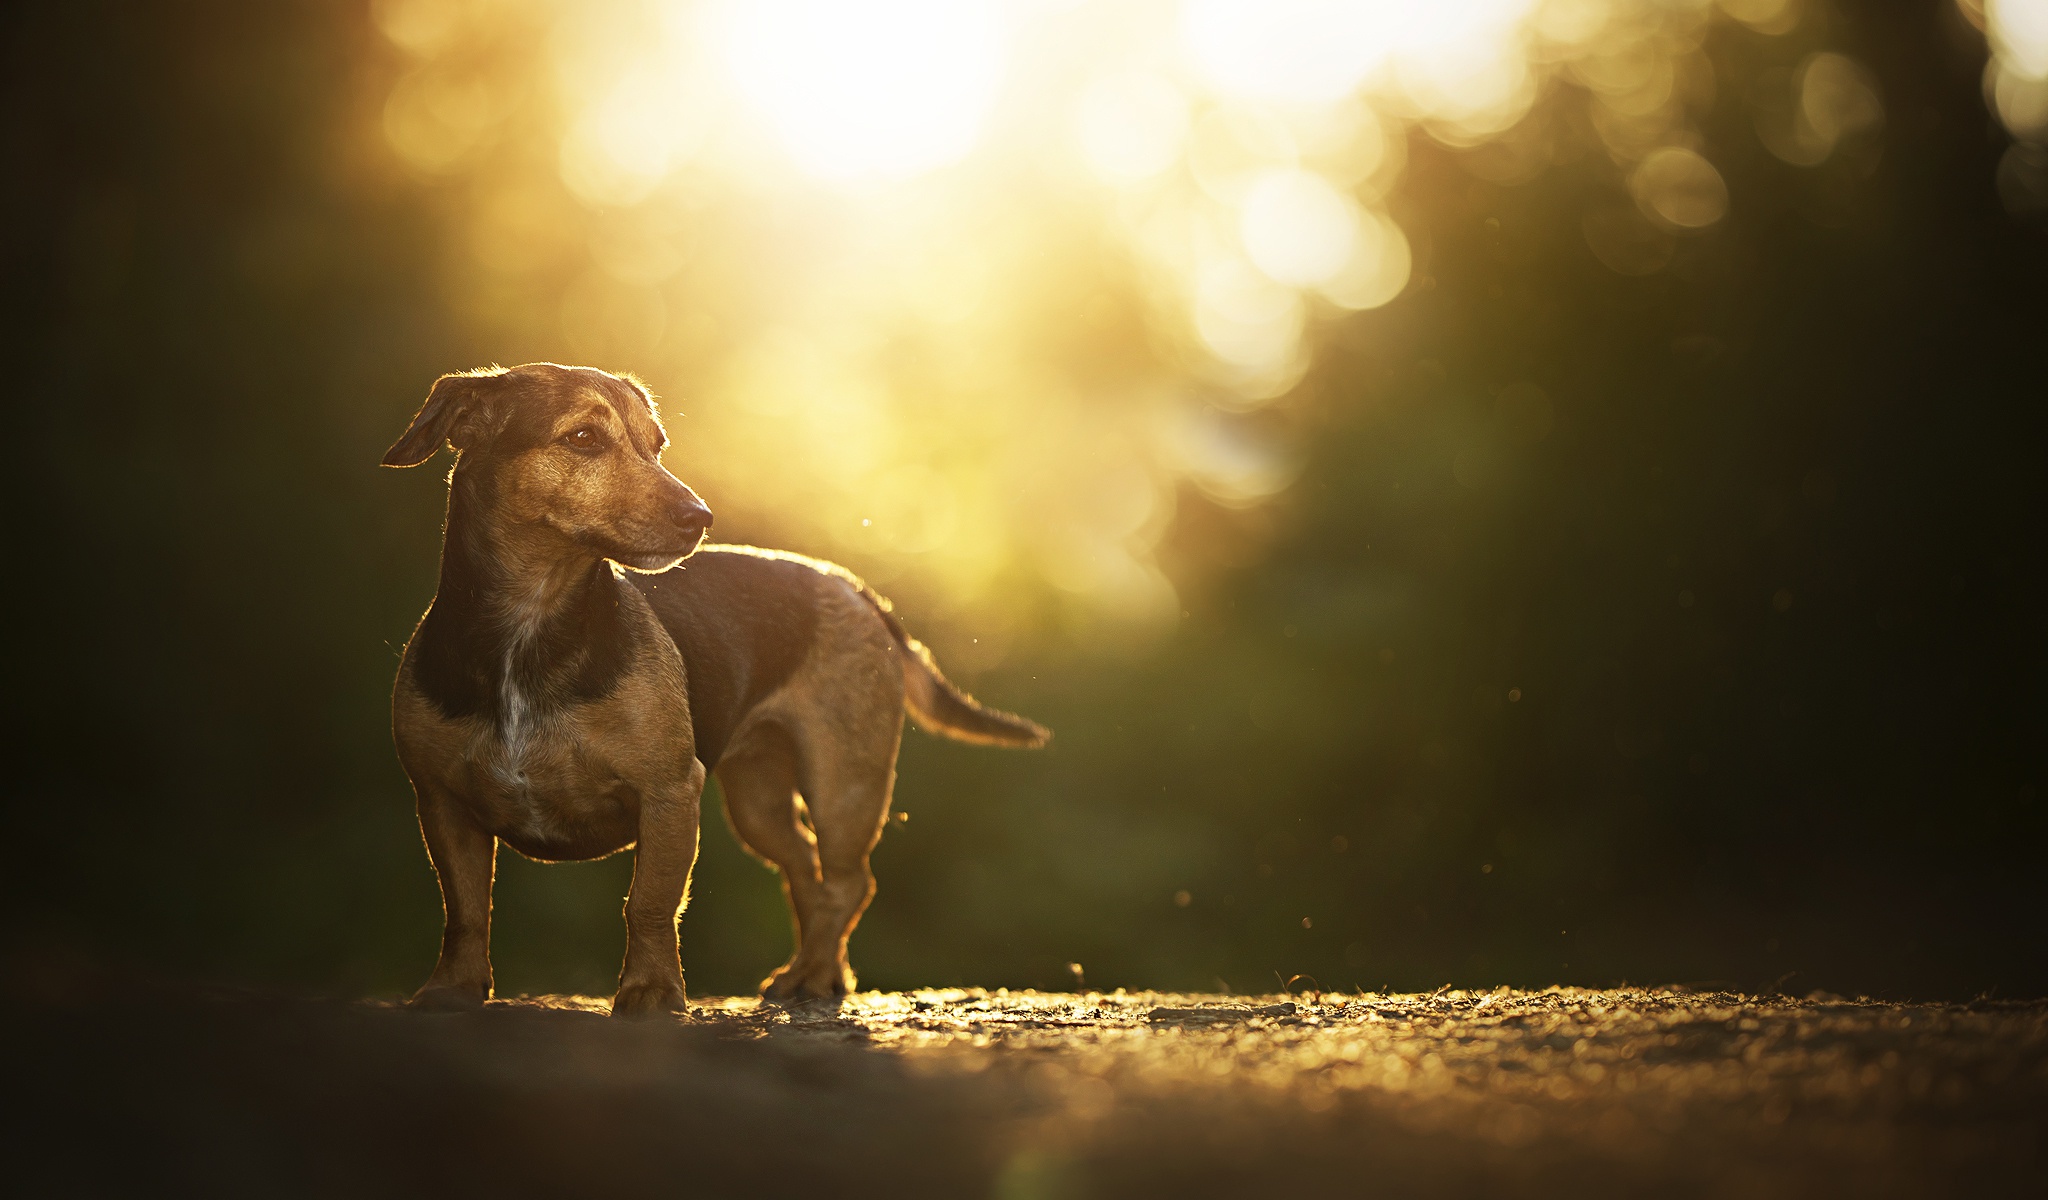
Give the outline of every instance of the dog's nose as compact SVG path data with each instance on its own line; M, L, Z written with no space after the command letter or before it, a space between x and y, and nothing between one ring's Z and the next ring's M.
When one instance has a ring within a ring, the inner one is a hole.
M714 522L713 513L694 495L686 494L673 504L670 511L670 518L679 529L691 534L700 534L710 529Z

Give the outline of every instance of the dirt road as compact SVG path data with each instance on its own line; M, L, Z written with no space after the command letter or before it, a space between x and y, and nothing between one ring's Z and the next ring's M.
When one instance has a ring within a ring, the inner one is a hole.
M131 1194L138 1185L195 1187L215 1195L594 1194L630 1189L661 1196L889 1195L1041 1200L1138 1196L1818 1196L2042 1195L2048 1188L2048 1003L1912 1005L1655 990L1508 992L1238 997L1127 993L1071 995L967 991L859 994L838 1008L764 1009L750 999L699 1003L688 1023L614 1023L596 1001L559 997L501 1002L478 1014L425 1015L385 1006L184 991L120 1005L46 1001L16 1007L12 1081L42 1100L20 1135L30 1194Z

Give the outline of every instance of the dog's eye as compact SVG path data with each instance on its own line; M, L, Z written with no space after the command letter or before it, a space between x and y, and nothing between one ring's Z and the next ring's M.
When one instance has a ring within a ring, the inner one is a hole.
M604 443L603 436L592 427L585 426L577 428L564 436L561 440L572 448L582 451L593 452L603 449Z

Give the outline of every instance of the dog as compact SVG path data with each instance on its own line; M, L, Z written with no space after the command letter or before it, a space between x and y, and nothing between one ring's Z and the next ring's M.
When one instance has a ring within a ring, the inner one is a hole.
M624 912L628 942L612 1012L620 1016L687 1012L676 929L697 852L701 793L709 772L719 777L731 826L748 850L780 871L797 936L793 956L762 983L764 1000L790 1002L844 996L854 985L846 943L876 889L868 859L888 816L904 714L931 733L986 746L1040 747L1052 736L1033 720L985 707L948 681L927 649L907 634L886 600L844 568L789 553L704 543L714 518L705 503L660 462L668 439L651 393L637 380L586 367L540 363L443 375L382 464L418 467L448 443L454 450L437 594L406 644L393 692L393 733L443 899L445 927L437 965L410 1003L421 1008L476 1008L492 996L489 933L495 855L499 842L536 861L591 860L633 847L637 856Z

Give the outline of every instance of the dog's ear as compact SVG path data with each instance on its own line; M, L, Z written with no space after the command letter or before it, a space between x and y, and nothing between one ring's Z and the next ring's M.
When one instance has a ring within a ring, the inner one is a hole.
M464 448L467 440L463 434L476 423L471 419L479 415L488 389L504 374L502 369L446 374L436 381L423 405L404 434L391 446L382 459L382 465L394 467L414 467L432 457L445 442L452 442L458 451Z

